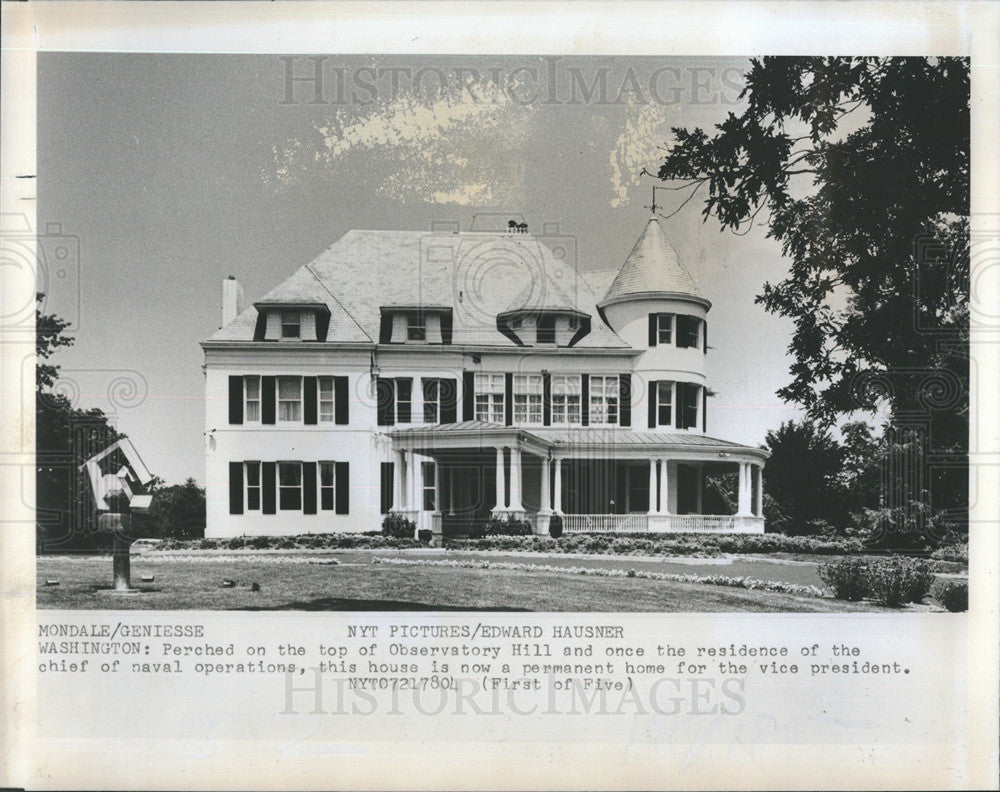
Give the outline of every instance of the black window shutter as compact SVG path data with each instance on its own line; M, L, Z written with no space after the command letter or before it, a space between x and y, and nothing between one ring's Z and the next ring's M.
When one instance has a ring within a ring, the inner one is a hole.
M704 387L702 387L702 431L707 433L707 389Z
M584 373L581 377L581 420L582 426L589 426L589 375Z
M394 469L394 462L382 462L380 465L380 514L388 514L393 507L394 485L393 487Z
M275 424L276 414L276 378L273 376L261 376L261 416L263 424Z
M303 514L312 515L317 513L317 462L303 462L302 467L303 503Z
M453 314L449 311L441 315L441 333L442 343L448 345L452 344L453 328Z
M261 462L262 513L267 514L276 514L276 462Z
M244 481L243 477L244 465L242 462L229 462L229 513L234 515L243 514L244 492Z
M383 344L387 344L391 342L393 319L392 313L382 313L380 324L379 343Z
M648 316L648 344L651 348L657 345L658 325L658 314L650 313Z
M244 378L241 376L229 376L229 424L243 424L244 386Z
M303 403L304 425L317 425L317 377L303 377Z
M440 402L440 423L457 423L457 380L448 378L443 378L438 381L438 395Z
M335 486L336 490L335 511L336 514L349 514L349 509L350 495L349 462L335 462Z
M394 380L390 378L376 378L376 385L377 409L377 424L380 426L392 426L394 423L394 415L395 393Z
M412 378L396 378L395 383L397 398L397 410L396 421L399 423L409 423L412 419Z
M683 407L685 400L685 384L679 382L675 384L674 392L675 396L672 407L674 418L674 427L680 429L685 428L684 423L684 415L685 411Z
M348 376L338 376L333 378L334 390L334 397L335 423L339 425L349 425Z
M707 336L707 321L703 321L703 343L704 353L707 354L708 347Z
M470 421L474 419L475 394L474 379L475 373L471 371L465 371L463 374L463 421Z
M657 381L651 381L648 385L648 424L649 428L655 428L657 425L657 402L656 398L657 394Z
M551 425L552 398L551 389L551 374L547 373L542 373L543 389L543 399L542 403L543 411L543 425L547 426Z
M504 407L505 425L509 426L513 424L513 373L509 372L505 374L505 386Z
M619 377L619 424L624 427L631 427L631 374L621 374Z

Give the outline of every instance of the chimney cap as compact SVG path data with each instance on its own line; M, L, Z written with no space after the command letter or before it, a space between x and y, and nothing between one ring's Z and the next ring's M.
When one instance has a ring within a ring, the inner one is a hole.
M228 278L228 280L236 280L235 276L231 275L229 275Z

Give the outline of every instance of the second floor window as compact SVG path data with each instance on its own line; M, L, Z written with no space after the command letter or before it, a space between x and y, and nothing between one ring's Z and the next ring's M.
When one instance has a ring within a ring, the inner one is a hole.
M552 397L552 424L579 424L581 420L581 379L579 375L553 375L551 379Z
M542 424L542 415L543 383L541 374L518 374L513 377L513 422L519 424Z
M475 416L476 420L501 424L505 422L504 405L505 383L503 374L491 374L475 373Z
M282 422L298 422L302 420L302 377L283 376L277 378L278 392L278 420Z
M537 318L536 335L536 343L541 344L554 344L556 339L556 317L553 315L542 315Z
M416 313L407 314L407 341L426 341L427 337L426 317L422 314Z
M299 311L283 310L281 313L281 338L299 338L301 333L301 315Z
M328 422L332 423L334 420L334 382L333 377L327 376L322 376L318 378L318 416L319 422Z
M700 348L700 331L702 320L698 317L682 315L677 315L677 346L680 348Z
M249 375L244 378L245 412L245 420L248 422L259 422L261 418L260 381L260 376Z
M335 479L335 463L331 461L321 461L318 465L319 484L320 506L321 510L333 510L335 501L335 492L336 488Z
M436 507L435 466L435 462L422 462L422 506L424 511L434 511Z
M617 424L619 411L619 376L592 375L589 380L590 395L589 418L591 424Z
M422 381L423 397L423 419L424 423L438 423L440 414L440 381L435 378L424 378Z
M674 383L671 381L659 381L657 384L657 393L656 422L658 426L673 426L673 389Z
M672 344L672 333L674 314L657 314L657 344Z

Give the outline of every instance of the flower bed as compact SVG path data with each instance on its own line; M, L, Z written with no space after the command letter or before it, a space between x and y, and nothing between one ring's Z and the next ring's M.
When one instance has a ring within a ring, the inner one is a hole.
M156 550L183 550L256 549L279 550L314 549L402 549L422 547L421 541L411 538L386 537L379 533L333 533L329 534L308 534L292 536L269 536L235 537L227 539L175 540L169 539L164 541Z

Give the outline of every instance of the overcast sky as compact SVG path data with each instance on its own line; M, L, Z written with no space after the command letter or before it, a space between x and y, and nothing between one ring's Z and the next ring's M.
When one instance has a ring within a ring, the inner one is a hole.
M735 110L745 61L716 59L462 57L332 57L316 62L301 57L290 64L294 76L313 76L318 62L323 84L296 82L287 103L286 62L275 56L73 54L39 56L38 216L41 229L54 222L80 249L66 264L49 259L41 288L50 292L46 308L74 321L75 344L54 356L80 406L102 408L132 438L151 470L170 482L204 478L202 341L220 325L222 278L236 275L252 302L352 229L429 229L433 221L454 220L467 229L495 214L521 216L534 232L551 222L576 241L580 271L620 267L649 216L651 178L638 176L643 166L655 170L672 126L711 126ZM790 322L769 315L753 302L765 281L781 279L788 265L761 227L739 237L703 220L697 198L661 224L706 297L711 299L709 379L718 396L709 402L709 435L757 445L768 431L797 413L774 395L787 380ZM678 193L657 192L664 214L679 208ZM478 76L471 97L456 86ZM450 83L443 95L437 90L442 77Z

